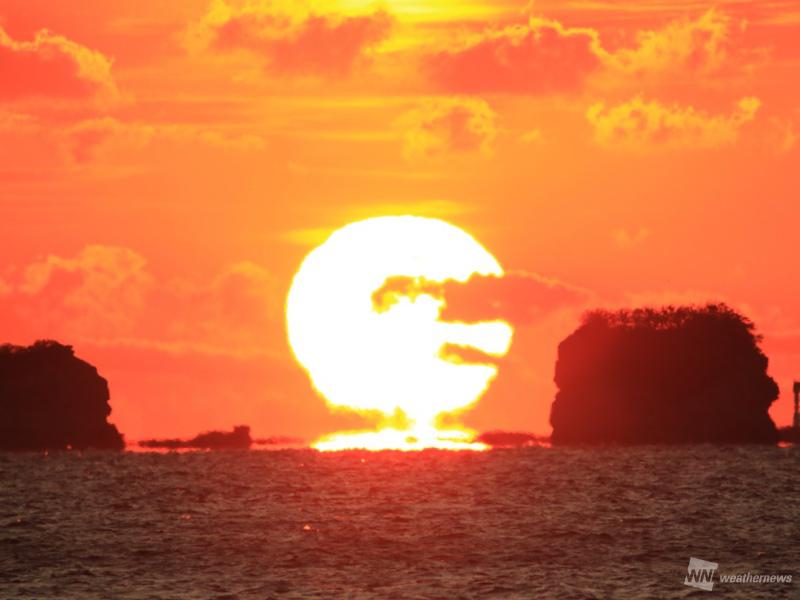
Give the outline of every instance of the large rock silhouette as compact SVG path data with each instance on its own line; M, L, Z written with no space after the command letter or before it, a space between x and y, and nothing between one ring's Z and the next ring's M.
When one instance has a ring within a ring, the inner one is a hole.
M768 414L769 405L778 397L778 386L767 373L768 359L759 347L760 337L755 335L753 323L724 304L711 304L704 307L673 307L587 313L582 325L559 345L555 381L559 389L551 409L552 439L553 444L724 443L775 443L778 438L777 429Z
M124 440L117 428L106 421L110 413L108 383L93 366L75 356L72 348L53 341L39 341L29 347L6 345L0 347L0 450L89 449L124 449Z

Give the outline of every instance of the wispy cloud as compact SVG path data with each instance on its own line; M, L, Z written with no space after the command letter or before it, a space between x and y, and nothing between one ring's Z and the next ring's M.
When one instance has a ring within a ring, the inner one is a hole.
M0 100L12 100L34 97L75 98L114 97L119 93L111 72L112 61L101 53L45 29L38 31L31 41L13 39L0 24L0 63L3 75L0 87Z
M151 272L146 258L128 247L89 245L72 257L50 255L10 271L0 282L0 309L10 320L5 335L13 339L62 338L68 341L108 346L115 345L244 357L277 354L282 342L282 293L274 276L261 266L248 261L234 262L206 281L178 277L158 278Z
M301 3L249 2L230 0L216 0L201 20L190 28L186 38L191 47L209 49L213 51L248 51L265 60L268 68L274 72L286 74L333 76L346 75L365 61L372 49L387 37L391 29L392 19L386 11L378 10L367 14L355 15L318 12Z
M400 119L399 124L403 131L403 153L406 159L411 160L422 159L454 152L477 152L488 155L492 153L492 145L498 134L498 116L485 100L474 98L441 98L425 101L418 107L408 112Z
M631 149L644 149L656 147L685 148L714 148L734 143L738 140L742 127L753 120L761 104L757 98L750 97L742 98L731 113L722 115L713 115L690 106L674 104L664 104L656 100L645 100L638 96L628 101L611 106L601 102L592 105L585 115L593 128L595 141L600 145Z

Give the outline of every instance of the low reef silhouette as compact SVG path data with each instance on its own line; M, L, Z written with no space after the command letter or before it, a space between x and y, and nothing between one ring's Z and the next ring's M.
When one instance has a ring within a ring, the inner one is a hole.
M188 440L174 439L158 439L146 440L139 442L140 447L155 449L211 449L215 450L236 449L248 449L253 442L249 426L237 426L230 432L213 431L202 433Z
M800 444L800 429L796 427L791 427L787 426L785 427L781 427L778 431L779 441L794 444Z
M475 438L476 442L483 443L494 448L509 448L522 447L536 445L547 441L547 438L542 438L529 433L501 431L496 430L482 433Z
M76 357L72 347L49 340L41 340L28 347L9 345L0 346L0 450L33 450L90 449L120 450L124 448L124 439L115 426L107 422L110 412L108 383L92 365Z
M768 359L759 346L761 339L750 320L723 304L588 312L578 329L559 344L555 375L558 391L551 409L552 443L558 445L572 444L727 443L777 443L778 432L768 413L771 403L778 398L778 386L767 373Z
M783 427L778 430L780 441L795 444L800 444L800 381L793 381L794 408L793 421L792 426L787 427Z
M257 438L252 441L253 445L268 446L300 446L304 444L304 440L301 438L290 436L283 436L277 435L263 438Z

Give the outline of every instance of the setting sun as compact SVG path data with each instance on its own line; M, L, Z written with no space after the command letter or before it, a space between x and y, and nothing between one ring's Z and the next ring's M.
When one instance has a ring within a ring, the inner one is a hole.
M503 321L472 323L447 322L439 320L445 301L427 293L400 296L385 310L375 306L374 294L390 277L405 276L439 283L448 280L464 282L474 275L500 275L504 272L494 257L467 233L440 220L405 216L375 218L345 226L307 256L295 277L287 301L287 322L290 345L317 389L333 407L357 411L376 411L388 419L404 421L405 428L383 426L379 432L328 435L314 445L320 449L364 448L373 449L465 448L482 449L481 444L470 444L471 432L460 429L440 431L435 426L440 415L463 409L476 402L498 371L488 358L502 356L509 350L513 328ZM487 364L464 363L444 354L445 347L469 347L487 355Z

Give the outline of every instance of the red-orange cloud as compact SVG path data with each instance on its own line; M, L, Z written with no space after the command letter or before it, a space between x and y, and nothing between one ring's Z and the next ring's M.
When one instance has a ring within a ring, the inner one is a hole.
M169 278L159 280L150 272L145 258L129 248L91 244L72 257L51 255L9 272L0 281L0 314L7 316L5 338L27 343L38 338L57 338L66 342L103 346L147 348L176 353L188 352L237 357L249 357L280 353L275 349L283 346L281 293L272 274L256 264L247 261L231 264L209 281Z
M489 93L496 92L529 93L571 91L580 88L585 77L600 66L598 54L599 41L595 30L579 28L567 28L557 21L535 18L526 25L513 25L500 30L490 30L469 40L460 47L435 54L426 60L427 69L435 82L444 89L460 93Z
M594 129L595 141L601 145L629 149L644 149L656 146L676 148L713 148L731 144L737 141L742 127L753 120L762 103L756 97L745 97L738 102L732 113L723 115L710 115L691 106L666 105L654 100L649 101L636 97L629 101L608 107L602 102L589 107L586 117Z
M444 299L445 303L441 317L445 321L474 322L493 320L504 320L515 325L530 324L543 316L556 310L585 302L589 296L588 291L533 273L515 270L500 277L475 275L464 283L452 280L436 282L418 278L400 276L389 278L382 287L373 294L373 303L377 310L387 310L401 296L413 297L426 294Z
M636 46L622 48L612 53L606 53L605 61L610 68L629 74L642 75L664 73L672 77L690 72L707 74L722 69L726 63L736 52L732 37L737 28L741 31L744 25L737 23L728 15L712 8L695 19L684 18L670 22L660 30L639 30L636 34Z
M403 128L403 154L408 159L423 159L452 152L478 152L491 155L493 143L498 133L498 116L485 100L470 98L439 98L423 102L420 106L406 113L400 120L400 124Z
M44 29L37 32L32 41L15 41L0 25L0 100L16 100L21 98L41 96L47 97L80 98L92 97L98 94L116 94L117 90L111 74L112 61L101 53Z
M250 152L262 150L265 143L263 138L255 134L247 133L229 132L220 127L215 128L192 124L169 124L121 121L112 117L104 117L81 121L57 131L57 137L67 155L77 162L82 163L125 149L142 149L155 140L204 145L212 147Z
M525 24L512 25L501 29L489 29L468 39L454 48L435 53L424 60L427 70L435 84L449 92L468 93L545 93L574 92L583 88L588 77L594 75L602 76L599 82L609 84L654 82L679 78L703 76L749 65L750 57L745 49L737 49L733 38L743 30L743 25L722 12L712 9L692 19L686 18L675 20L656 30L637 30L634 45L611 49L603 43L597 30L587 27L568 27L556 20L534 17Z
M222 2L214 5L202 24L194 32L204 44L214 49L227 51L247 50L263 57L273 71L286 74L341 75L347 74L364 61L371 49L387 37L391 29L392 18L384 11L355 16L307 13L289 14L265 4L232 5Z

